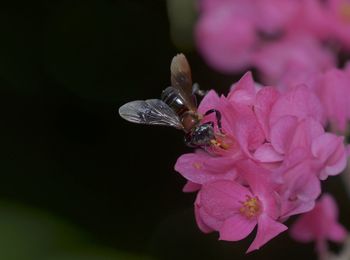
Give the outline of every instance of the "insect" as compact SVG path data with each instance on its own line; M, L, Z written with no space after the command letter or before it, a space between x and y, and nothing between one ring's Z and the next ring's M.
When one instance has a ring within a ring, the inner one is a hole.
M178 54L172 60L170 68L171 74L171 85L162 91L161 99L135 100L125 104L119 108L119 112L120 116L130 122L142 124L155 125L162 125L169 126L185 131L185 142L189 147L204 148L213 145L220 145L217 138L218 134L215 131L215 125L212 121L201 123L202 119L208 115L214 113L216 117L217 125L221 135L223 135L221 123L221 112L215 109L210 109L202 115L197 110L196 98L195 94L203 95L204 91L200 90L197 84L192 85L192 80L190 67L186 58L183 54Z

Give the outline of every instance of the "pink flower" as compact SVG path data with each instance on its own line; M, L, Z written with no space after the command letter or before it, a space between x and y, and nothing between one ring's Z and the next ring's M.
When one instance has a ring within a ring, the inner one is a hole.
M215 123L216 138L210 147L183 155L176 162L175 169L189 181L183 190L189 192L198 191L195 207L197 224L203 232L219 231L220 239L234 241L244 239L257 225L257 236L247 252L257 249L287 228L281 223L291 216L307 212L313 209L316 199L321 193L321 180L325 180L328 176L339 174L346 166L346 155L343 138L326 132L323 125L325 121L324 112L320 101L312 90L304 85L294 86L282 93L272 87L262 87L254 82L252 75L248 71L237 83L233 84L228 95L219 97L214 91L210 91L201 102L198 111L203 114L208 110L214 108L221 112L223 133L219 132L214 114L204 117L203 122L211 121Z
M233 9L237 7L238 10L242 9L241 6L233 6L229 5L222 8L217 8L215 11L203 13L198 21L195 29L196 43L200 52L208 63L210 65L223 72L231 72L244 69L250 66L252 57L252 50L256 43L257 37L254 29L254 25L250 19L240 15L236 15Z
M332 53L313 38L304 34L297 34L295 33L279 40L263 46L260 51L255 54L253 62L260 72L264 83L273 85L284 84L294 85L297 83L302 83L302 80L310 74L322 72L330 68L335 66L335 55Z
M243 239L249 235L253 230L255 226L258 226L257 231L257 235L247 251L248 252L258 249L271 239L288 228L276 220L279 215L278 204L274 195L273 188L266 180L269 173L259 168L249 161L244 161L240 167L240 173L243 177L249 186L247 187L238 182L225 180L217 181L205 184L198 194L195 207L197 223L204 232L209 232L215 230L219 231L221 240L236 241Z
M317 203L313 210L300 216L298 220L294 224L291 229L291 236L298 241L304 243L308 242L315 241L317 250L319 253L321 255L325 253L327 249L327 240L338 242L342 242L346 239L347 233L346 229L338 222L338 211L336 203L332 196L328 194L324 194L321 198Z

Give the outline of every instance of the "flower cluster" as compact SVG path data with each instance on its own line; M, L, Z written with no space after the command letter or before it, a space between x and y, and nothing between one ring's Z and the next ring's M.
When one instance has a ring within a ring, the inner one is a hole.
M321 193L321 183L329 176L338 175L346 166L346 155L343 137L326 132L324 128L328 111L324 110L319 98L312 90L312 86L296 85L282 91L272 87L263 87L255 83L249 71L233 86L227 96L219 96L212 90L204 98L197 109L203 114L210 109L216 109L222 113L222 132L215 125L216 137L211 146L206 149L199 149L193 153L184 154L178 160L174 168L188 181L183 191L196 191L195 213L198 226L204 232L218 231L222 240L237 241L247 237L257 225L257 235L247 251L255 250L288 228L284 223L290 216L307 212L314 208L316 200ZM204 117L203 122L208 121L216 122L214 114Z

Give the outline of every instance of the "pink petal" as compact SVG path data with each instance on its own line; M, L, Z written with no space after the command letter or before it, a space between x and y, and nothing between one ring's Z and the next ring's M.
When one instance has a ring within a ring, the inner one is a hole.
M210 215L221 220L225 220L239 212L239 208L242 206L241 202L245 200L247 195L253 196L252 195L249 190L245 187L233 181L222 180L204 184L200 192L200 198L201 204L204 210Z
M288 229L287 227L279 222L274 220L267 215L265 214L261 214L258 220L258 225L257 234L253 242L248 249L247 252L248 253L254 250L258 249L270 240L282 232Z
M256 95L256 101L254 107L254 109L257 119L263 130L267 140L270 141L270 133L269 118L272 107L279 95L278 91L274 88L270 87L265 87L258 91Z
M195 219L198 226L200 230L204 233L209 233L213 231L215 231L207 225L202 219L201 215L200 214L200 198L197 194L197 198L194 206L195 212Z
M339 137L329 133L325 133L314 140L312 144L312 153L324 166L323 172L321 173L320 178L324 180L330 175L336 175L340 173L345 169L346 165L346 154L345 147L343 143L343 137Z
M224 219L222 218L217 218L217 216L213 216L209 213L202 207L199 207L197 211L200 222L201 221L198 226L199 226L201 230L205 233L208 233L204 230L210 230L210 231L215 230L219 230L223 223Z
M252 74L249 70L249 72L245 73L239 81L232 86L228 95L228 100L235 103L239 104L252 105L254 104L256 92L255 89L255 83L252 76Z
M296 148L303 147L308 151L310 151L310 148L312 143L314 139L323 134L324 134L324 129L322 125L317 121L312 118L308 118L300 121L298 125L294 131L294 135L292 137L292 141L290 145L290 149L294 149ZM311 156L311 151L310 154Z
M249 219L242 215L238 213L238 214L234 215L226 220L224 222L219 231L220 233L220 240L233 241L238 241L243 239L249 235L252 231L256 225L257 223L256 219Z
M320 182L314 173L311 169L307 162L304 162L295 167L294 167L293 171L288 172L290 176L286 177L286 182L289 184L290 188L293 188L294 196L304 201L315 200L321 193L321 187Z
M278 162L283 160L283 155L279 153L275 150L271 144L267 143L266 143L261 146L255 151L254 156L258 161L263 162Z
M198 110L199 113L203 114L207 111L213 108L217 107L220 102L220 98L217 93L213 90L210 90L204 97L200 103Z
M182 190L182 191L187 193L192 192L198 191L201 187L201 185L196 183L190 182L192 181L187 181L187 182L184 186Z
M204 152L193 153L185 154L179 157L175 165L175 170L177 171L188 180L194 183L201 184L220 179L234 179L236 174L232 169L235 160L229 160L224 157L214 157Z
M284 154L288 149L292 140L297 124L297 118L293 116L285 116L283 117L282 117L274 123L271 127L271 143L274 149L279 153Z
M297 117L299 119L303 119L311 117L320 122L324 121L323 109L320 101L315 94L304 85L300 85L295 87L279 98L276 102L272 108L270 116L272 125L274 123L282 117L288 115Z
M290 217L291 216L300 214L311 211L315 206L315 202L314 200L308 201L302 201L300 200L290 201L287 200L283 202L283 209L280 211L282 211L281 218L286 219Z
M236 104L232 103L227 113L223 114L223 118L228 122L230 134L233 136L240 146L242 151L248 156L252 157L249 151L254 150L258 147L264 142L265 138L264 133L251 107Z
M286 168L282 167L281 172L283 173L284 177L285 184L281 186L280 194L283 199L281 213L283 217L288 217L292 215L298 214L309 211L313 208L315 203L315 199L319 196L321 192L321 188L320 181L311 167L313 166L307 161L303 161L296 164L292 164L291 168Z

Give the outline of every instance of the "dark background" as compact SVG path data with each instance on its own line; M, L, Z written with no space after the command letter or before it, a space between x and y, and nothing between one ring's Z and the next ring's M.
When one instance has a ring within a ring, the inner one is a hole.
M252 240L252 236L242 242L232 243L217 241L217 234L203 235L195 225L192 207L195 195L181 193L185 180L172 169L178 157L189 149L184 146L182 133L174 129L134 125L122 120L117 113L118 107L130 100L156 98L169 83L169 66L171 58L180 51L171 42L166 2L160 0L138 1L134 0L58 1L14 1L0 4L0 86L1 94L0 155L0 252L5 250L8 254L0 259L50 259L43 254L62 255L60 259L87 259L96 253L86 253L85 258L63 256L82 248L103 248L116 254L121 251L137 255L147 255L156 259L269 259L292 258L309 259L315 258L312 245L298 244L287 237L287 232L271 241L261 250L245 256L244 252ZM193 70L193 78L205 89L214 88L220 93L225 93L237 76L220 75L207 67L195 51L186 51ZM342 206L341 219L349 224L349 209L341 181L336 177L328 182L326 189L334 191ZM71 239L70 231L63 232L65 227L80 235L76 246L61 246ZM47 218L52 220L54 231L47 232ZM127 259L119 255L114 258L100 255L95 259ZM33 240L38 241L33 252L33 246L27 246ZM3 233L1 227L9 229Z

